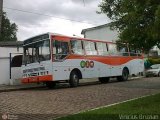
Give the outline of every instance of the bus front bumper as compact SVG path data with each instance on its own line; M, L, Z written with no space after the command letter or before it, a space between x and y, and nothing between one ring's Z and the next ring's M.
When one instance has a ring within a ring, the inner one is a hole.
M53 79L52 75L46 75L44 76L36 76L24 78L22 78L21 82L24 83L35 83L42 82L53 81Z

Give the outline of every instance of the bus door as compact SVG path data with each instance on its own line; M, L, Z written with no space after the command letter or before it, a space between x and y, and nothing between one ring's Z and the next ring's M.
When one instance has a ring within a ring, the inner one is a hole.
M135 50L130 44L130 57L135 60L131 63L131 69L132 67L131 72L131 74L135 74L136 75L140 72L144 71L144 62L142 58L142 55L140 50Z
M112 51L110 55L112 56L112 60L111 63L112 65L111 70L112 76L117 76L122 75L123 68L126 67L130 69L130 65L129 63L130 59L129 54L130 56L127 44L117 43L119 44L110 44L110 51Z
M52 43L53 50L52 48L53 56L52 54L53 60L53 74L54 80L65 80L69 79L70 72L69 70L71 65L69 61L66 59L69 54L69 38L65 37L63 37L55 36L54 38L53 36Z

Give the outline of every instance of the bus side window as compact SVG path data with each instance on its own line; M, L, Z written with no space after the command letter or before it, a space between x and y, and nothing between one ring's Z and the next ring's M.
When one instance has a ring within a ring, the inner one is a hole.
M95 47L95 43L90 41L84 41L84 44L86 55L97 55L97 51Z
M130 56L141 56L142 52L139 50L135 50L130 48Z
M84 51L82 45L82 41L80 40L71 40L71 50L73 54L83 55L84 53Z
M138 56L142 56L142 50L137 50L137 52Z
M97 43L97 50L99 55L108 55L108 48L106 43L98 42Z
M69 49L68 42L61 41L55 40L53 43L53 56L54 60L58 60L63 59L68 55L69 51Z
M129 46L130 56L137 56L138 54L137 55L138 51L134 48L135 47L131 45Z
M130 50L130 56L137 56L136 51L134 50Z
M125 56L129 56L129 52L128 49L127 44L126 44L120 43L122 44L117 44L117 49L120 55Z
M108 48L110 56L111 55L119 55L119 52L118 52L116 44L110 43L108 43Z

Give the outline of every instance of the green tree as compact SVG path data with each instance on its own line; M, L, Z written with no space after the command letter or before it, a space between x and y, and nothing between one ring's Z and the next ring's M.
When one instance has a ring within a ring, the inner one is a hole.
M17 25L15 23L11 23L9 19L7 17L5 12L3 12L2 21L2 29L0 39L0 41L17 41L17 38L16 33L18 29Z
M135 48L142 48L147 52L155 45L157 45L160 49L160 0L102 0L102 1L99 5L101 14L105 14L113 21L111 25L112 30L113 29L117 29L119 32L119 41L124 42L130 43L130 44L134 45Z

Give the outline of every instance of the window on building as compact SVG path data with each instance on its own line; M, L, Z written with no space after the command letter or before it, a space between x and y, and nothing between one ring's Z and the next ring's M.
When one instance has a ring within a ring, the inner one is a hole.
M82 41L80 40L72 40L71 43L71 49L73 54L83 55L84 53L84 51L82 45Z
M97 55L97 52L95 43L90 41L84 41L84 44L86 55Z
M99 42L95 43L97 44L97 50L99 55L108 55L108 51L107 44L105 43Z
M69 54L69 49L68 42L55 40L53 43L53 56L54 60L58 60L63 59Z

